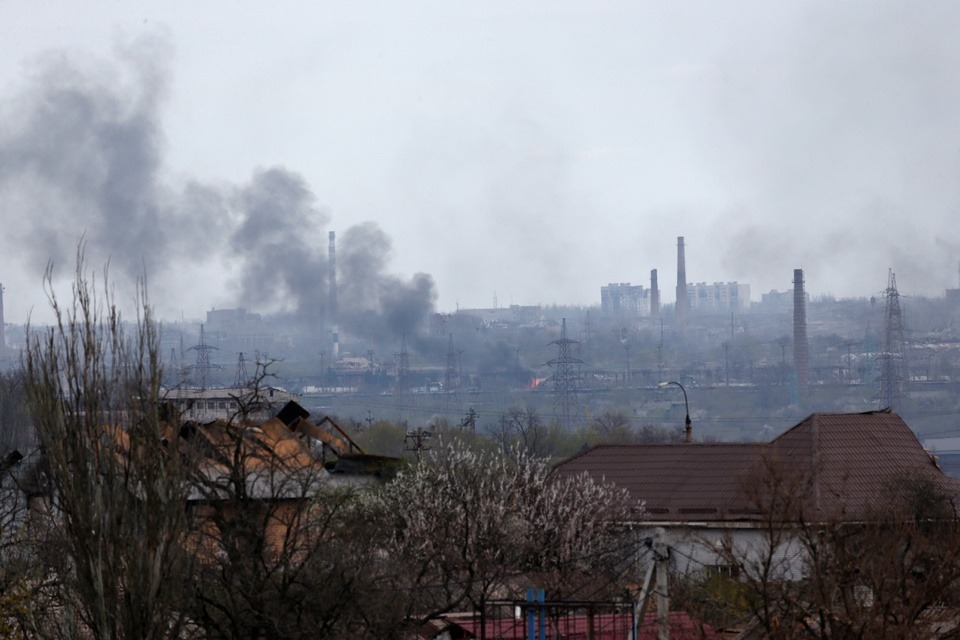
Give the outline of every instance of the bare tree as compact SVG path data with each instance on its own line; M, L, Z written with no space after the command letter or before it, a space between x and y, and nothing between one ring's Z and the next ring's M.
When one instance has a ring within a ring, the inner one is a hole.
M498 424L488 426L488 432L492 439L506 452L515 447L519 447L527 454L533 456L544 456L557 444L553 441L556 429L545 423L533 407L529 406L512 406L506 413L501 416Z
M161 373L159 336L142 285L139 291L137 319L129 335L111 296L101 297L85 271L81 247L78 256L71 301L63 306L54 292L51 268L44 280L55 323L45 330L30 329L25 361L27 397L41 447L50 493L49 525L54 543L63 551L52 568L58 579L56 625L49 619L35 619L34 631L41 636L144 639L177 637L182 626L189 563L180 544L186 523L183 506L187 488L178 455L172 455L166 443L171 442L161 419L160 387ZM111 291L104 271L104 291Z
M768 460L759 475L748 483L759 518L759 541L747 546L729 539L722 550L726 561L735 571L745 599L766 636L774 639L813 638L828 639L929 638L942 606L955 606L960 600L960 527L954 493L930 476L914 475L894 478L885 489L883 501L858 510L847 504L828 514L813 512L808 501L812 471L786 470Z
M24 386L24 377L21 371L0 373L0 452L4 453L16 450L25 455L37 446L35 434L29 416L26 400L26 392Z

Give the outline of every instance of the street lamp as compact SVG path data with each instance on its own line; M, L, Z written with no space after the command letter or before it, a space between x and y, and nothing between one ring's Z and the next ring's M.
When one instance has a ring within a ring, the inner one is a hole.
M658 388L664 388L673 385L679 387L683 393L684 397L686 414L685 421L685 443L692 443L692 422L690 417L687 393L683 385L675 381L670 381L668 382L662 382L658 384Z

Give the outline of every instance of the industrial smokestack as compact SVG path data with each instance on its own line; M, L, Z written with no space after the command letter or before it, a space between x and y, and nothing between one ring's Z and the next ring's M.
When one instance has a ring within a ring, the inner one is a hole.
M686 283L684 237L680 236L677 240L677 273L676 296L676 317L678 325L682 327L686 324L688 313L688 305Z
M330 231L328 235L329 244L328 247L328 280L329 284L328 291L329 296L328 305L328 315L330 320L336 322L338 313L337 304L337 281L336 258L336 252L335 231Z
M809 361L805 306L804 278L802 269L794 269L794 361L796 372L799 397L806 397L809 393Z
M660 297L658 285L658 274L657 269L652 269L650 275L650 313L651 317L658 317L660 313Z
M5 323L3 301L4 286L0 283L0 354L4 353L6 352L5 331Z

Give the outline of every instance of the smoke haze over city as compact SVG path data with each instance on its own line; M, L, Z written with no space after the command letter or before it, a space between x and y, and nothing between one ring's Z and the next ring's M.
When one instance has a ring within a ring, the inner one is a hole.
M163 317L201 318L207 309L237 306L304 319L323 312L328 230L337 231L341 315L366 332L399 334L432 310L514 304L597 304L601 284L630 281L646 284L649 270L657 267L665 304L673 301L676 236L686 237L688 280L749 282L754 296L771 289L789 290L793 268L804 268L810 295L870 296L884 288L891 267L903 293L934 295L958 286L960 182L960 6L946 2L805 2L789 8L772 3L486 3L475 5L365 3L341 10L290 1L267 7L222 2L166 7L136 2L71 11L13 2L0 26L0 236L8 322L24 322L31 308L44 309L41 279L49 260L66 279L82 237L90 266L106 263L120 286L147 274L151 300Z

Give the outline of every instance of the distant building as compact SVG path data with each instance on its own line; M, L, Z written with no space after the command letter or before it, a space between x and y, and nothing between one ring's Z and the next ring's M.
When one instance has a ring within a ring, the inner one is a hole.
M612 283L601 287L601 311L604 316L618 318L636 318L650 315L651 305L651 291L640 285L632 285L628 283Z
M541 305L511 305L507 307L488 309L458 309L457 316L473 316L480 319L483 326L499 325L504 326L534 326L544 322Z
M163 394L164 400L171 402L180 414L182 420L190 420L202 423L218 420L231 420L239 418L245 413L247 418L262 420L269 418L281 407L297 396L276 387L261 387L256 397L252 388L188 389L170 389Z
M772 290L768 293L762 293L760 302L755 305L755 310L764 313L792 313L794 301L794 290L782 291ZM805 301L809 305L809 293L804 292Z
M945 294L947 306L948 305L951 307L960 307L960 289L946 289Z
M221 348L228 348L236 350L267 349L273 346L275 339L273 331L264 322L261 314L249 313L244 307L234 309L216 309L208 311L205 328L210 339Z
M688 306L693 313L704 314L748 311L750 306L750 291L749 284L742 284L735 282L715 282L711 284L704 283L688 284L687 289Z

